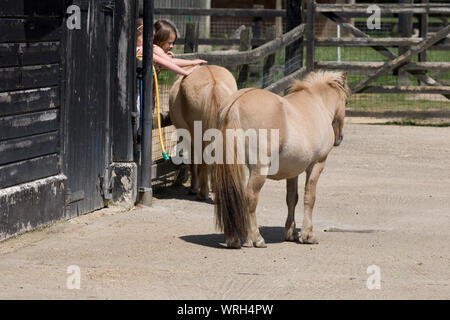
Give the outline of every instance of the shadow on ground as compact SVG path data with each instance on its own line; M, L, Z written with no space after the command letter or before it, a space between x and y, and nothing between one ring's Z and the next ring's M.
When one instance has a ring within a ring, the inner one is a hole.
M180 239L184 240L184 241L198 245L215 248L219 248L221 249L226 248L226 243L225 238L223 234L206 234L202 235L191 235L181 236ZM261 234L265 240L266 244L280 243L284 241L284 227L261 226L260 229ZM297 232L300 232L300 229L296 229Z
M157 199L171 199L186 200L191 201L202 202L213 205L214 203L212 199L210 198L206 200L197 200L196 195L191 193L188 187L182 185L180 186L173 186L169 187L159 188L154 191L153 197Z

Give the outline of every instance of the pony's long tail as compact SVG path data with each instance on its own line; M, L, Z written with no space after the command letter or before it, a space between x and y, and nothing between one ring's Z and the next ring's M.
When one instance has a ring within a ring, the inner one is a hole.
M216 224L219 229L223 230L229 247L240 247L241 241L247 238L249 226L248 208L245 196L245 164L238 164L237 157L236 146L234 142L234 138L230 141L226 141L226 129L235 129L240 127L239 118L234 115L236 108L230 109L229 107L220 114L225 117L219 117L218 127L222 134L223 140L223 163L214 165L213 173L215 193L215 208ZM234 148L234 158L231 164L226 162L226 152L230 148Z

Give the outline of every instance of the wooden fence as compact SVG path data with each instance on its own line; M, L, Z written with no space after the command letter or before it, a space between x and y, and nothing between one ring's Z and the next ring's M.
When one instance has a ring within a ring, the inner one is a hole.
M348 18L355 17L368 16L367 9L370 4L319 4L312 0L307 0L306 5L306 23L302 23L302 7L294 4L302 1L289 1L288 8L296 8L299 19L293 22L298 25L281 36L263 44L264 39L252 39L250 44L246 43L248 39L242 37L242 30L240 39L193 39L181 38L178 43L186 43L228 45L238 45L249 48L245 51L237 51L181 54L177 57L189 59L198 58L208 60L210 64L226 66L246 65L267 59L266 63L271 63L267 58L276 52L297 42L297 47L306 46L306 67L300 60L298 64L299 68L279 81L263 86L268 90L278 93L282 92L291 85L294 80L303 77L306 73L316 69L345 70L362 72L371 75L351 88L353 93L421 93L440 94L450 97L450 87L442 84L429 76L426 72L436 70L446 71L450 70L450 61L434 62L426 62L426 50L450 50L450 26L445 26L435 33L428 33L428 15L433 14L439 14L445 17L450 15L450 7L443 3L403 4L378 4L381 16L405 15L420 14L420 37L412 38L408 33L406 37L386 38L373 38L346 21ZM388 62L327 62L315 60L315 48L327 46L340 47L369 47L388 59ZM246 9L195 9L165 8L155 10L155 14L180 15L241 16L264 17L282 17L288 20L286 24L292 26L293 13L288 10ZM331 19L354 37L332 38L315 38L315 19L319 14ZM370 86L371 83L382 75L394 74L400 70L411 75L420 81L420 86L403 85L393 86ZM396 55L389 48L396 47L406 49L402 55ZM419 62L409 62L414 55L419 55ZM260 45L253 49L249 49L256 45ZM293 58L287 56L286 61ZM265 70L271 69L265 66Z
M358 4L352 5L338 5L316 4L313 0L308 0L308 39L313 39L308 44L308 55L307 60L308 70L312 70L316 67L326 69L343 68L332 63L314 62L314 49L316 45L335 45L340 47L351 46L363 46L371 48L390 60L380 65L347 62L344 67L354 70L374 70L372 74L352 88L352 93L408 93L412 92L419 93L435 93L438 86L438 92L450 98L450 87L444 86L425 73L431 69L450 70L450 62L426 63L426 49L450 49L449 24L433 34L427 32L429 14L443 14L450 15L450 7L445 4L379 4L380 16L386 13L393 14L409 15L410 26L412 21L411 14L421 14L420 38L411 38L411 30L407 36L402 38L387 39L372 38L367 34L348 23L339 14L343 12L349 14L364 13L367 9L367 5ZM317 12L333 21L356 37L354 38L326 39L314 40L314 25L313 20ZM381 76L389 74L400 68L427 86L368 86ZM419 63L411 63L410 60L414 55L419 55ZM398 56L388 49L392 47L400 47ZM405 29L411 29L411 26L401 27Z
M245 79L248 70L245 66L263 61L263 78L268 78L267 74L273 65L273 55L286 47L285 77L272 83L263 80L263 88L282 95L295 80L303 78L307 73L316 69L341 70L368 75L350 88L353 93L400 94L410 93L421 94L438 94L450 99L450 87L430 77L430 71L438 71L445 72L450 70L450 60L438 62L427 62L427 50L450 50L450 25L443 24L436 32L429 32L429 15L439 15L446 18L450 15L450 7L443 3L430 3L426 0L421 4L402 3L394 4L378 4L381 16L399 17L399 32L401 37L376 38L357 28L348 19L355 17L368 17L367 8L372 4L319 4L312 0L303 1L289 0L286 10L245 9L184 9L176 8L155 9L155 14L176 15L249 16L256 18L267 17L281 17L285 19L287 32L277 37L273 35L265 38L252 38L247 29L241 30L239 39L199 39L194 32L187 32L185 38L180 38L177 43L185 45L185 54L176 55L180 58L191 59L205 59L211 64L226 66L244 66L239 68L238 79ZM385 58L386 62L371 62L351 61L341 62L317 61L315 53L317 47L363 47L370 48ZM326 17L338 25L350 35L345 37L317 37L315 20L320 15ZM203 53L195 52L199 44L216 45L239 45L239 50L233 50ZM374 85L375 80L385 75L396 75L398 79L397 85ZM413 15L419 16L419 37L412 37ZM418 85L405 84L401 78L405 76L417 79ZM170 125L169 113L163 113L164 124ZM303 65L303 47L306 51L305 65ZM296 59L295 70L288 66ZM418 62L411 61L414 56L418 56ZM393 48L399 48L398 53L394 53Z

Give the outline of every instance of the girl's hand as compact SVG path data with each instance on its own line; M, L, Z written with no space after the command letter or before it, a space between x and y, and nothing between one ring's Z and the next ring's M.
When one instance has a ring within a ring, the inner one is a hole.
M175 54L173 52L169 51L166 53L169 57L173 58L174 56L175 58Z
M186 71L187 74L185 75L187 76L191 74L197 67L198 69L198 65L194 66L194 67L187 70Z
M205 60L200 59L196 59L192 61L194 62L194 65L204 64L206 64L209 63Z

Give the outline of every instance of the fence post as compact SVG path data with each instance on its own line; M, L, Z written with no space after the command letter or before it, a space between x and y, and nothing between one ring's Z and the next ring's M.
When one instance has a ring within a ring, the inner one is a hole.
M428 11L428 5L427 8L427 13L421 14L419 18L420 25L420 29L419 36L422 38L426 38L426 37L428 33L428 20L429 16ZM419 54L418 59L419 62L426 62L426 59L427 55L426 51L424 51ZM422 0L422 3L427 5L429 4L429 0ZM428 71L423 71L424 75ZM421 84L421 81L419 81L419 84Z
M252 27L253 32L253 36L257 39L261 39L263 34L263 18L261 17L254 17L253 22L253 29ZM253 5L253 9L264 9L264 5Z
M410 38L412 34L412 23L413 13L404 13L399 14L398 22L399 36L404 37ZM410 84L409 75L403 68L400 68L398 72L398 84L404 86ZM402 55L410 49L410 46L402 47L404 46L398 48L398 56ZM414 2L411 0L399 0L399 3L411 4Z
M264 58L263 73L263 88L267 87L271 82L272 78L272 74L271 70L275 62L275 54L270 54L265 60ZM272 26L267 29L265 38L268 42L275 39L276 37L276 26Z
M285 56L285 76L286 76L299 69L303 66L303 37L290 45L286 47ZM302 17L302 0L287 0L286 7L286 33L301 24L303 20Z
M193 22L188 22L187 24L186 22L185 38L184 49L184 53L193 53L198 51L198 45L199 27L197 23Z
M240 31L240 44L239 51L248 51L252 49L252 28L250 27L251 28L246 28ZM244 88L246 87L247 83L249 67L249 65L242 65L239 69L238 77L237 82L239 89Z
M140 194L140 203L144 205L151 206L153 193L152 186L152 123L153 89L153 76L152 72L153 56L153 0L145 0L143 8L144 12L144 21L143 48L144 52L143 61L143 85L144 89L143 100L143 108L142 112L143 120L142 149L141 176L141 181L139 190Z
M276 17L275 19L276 33L277 38L283 34L283 18L281 17ZM276 9L278 10L282 10L282 4L283 0L276 0ZM288 0L289 3L290 0Z
M306 63L307 61L306 69L308 73L314 70L314 65L315 43L315 0L307 0L307 56Z

